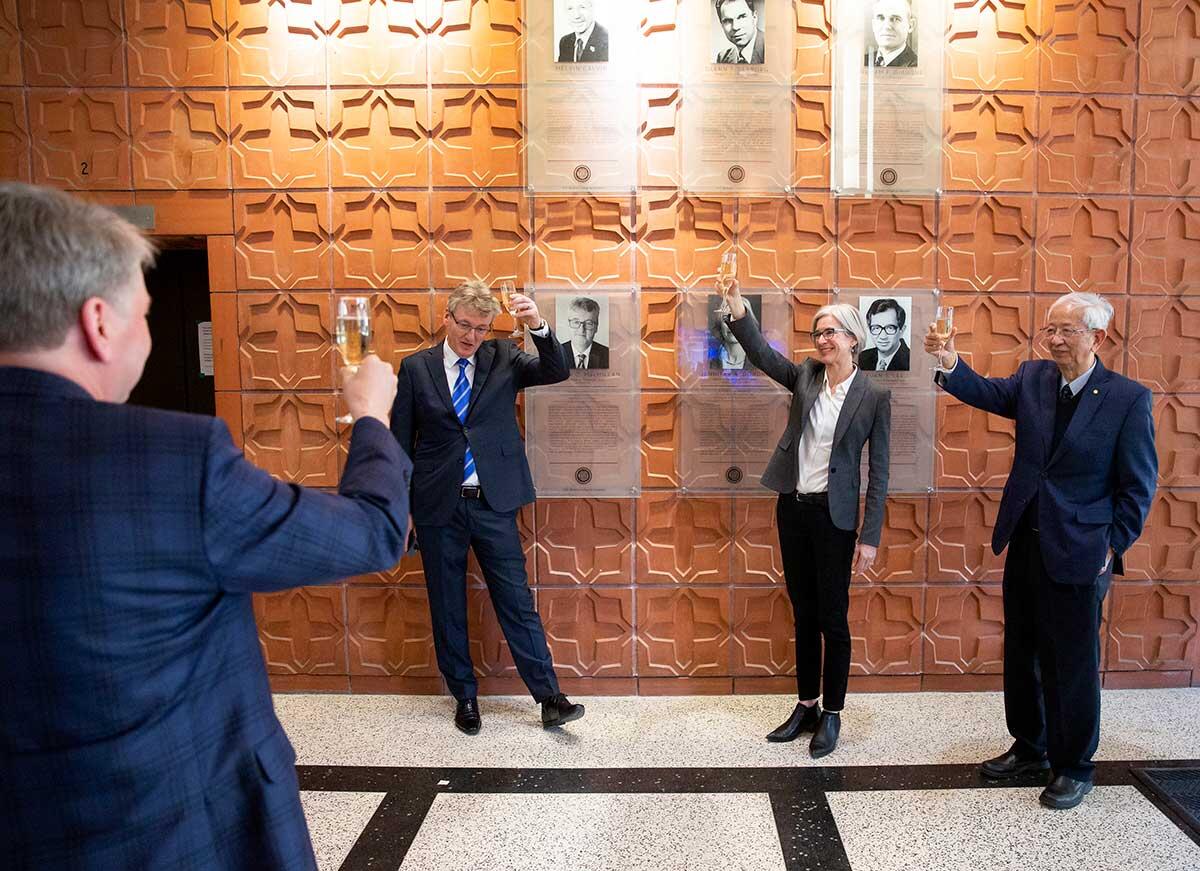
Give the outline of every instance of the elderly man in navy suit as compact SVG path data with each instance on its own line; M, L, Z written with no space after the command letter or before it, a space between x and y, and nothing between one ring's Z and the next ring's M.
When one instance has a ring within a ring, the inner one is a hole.
M221 420L123 405L141 375L151 344L147 318L150 302L141 272L154 258L151 244L111 211L47 189L5 182L0 190L0 504L0 659L6 670L0 693L0 863L6 869L316 869L294 770L295 754L274 713L249 594L387 569L402 556L410 465L386 428L396 380L388 365L370 356L346 382L345 401L356 419L339 496L284 484L246 463Z
M454 723L464 734L477 735L481 727L476 680L469 649L466 588L467 550L473 548L518 671L541 710L543 727L559 726L583 716L584 708L561 694L542 625L527 584L525 560L516 520L518 508L535 500L532 480L515 414L516 393L528 387L565 381L570 374L562 347L528 296L513 294L513 313L529 330L539 354L530 356L508 339L487 339L501 305L482 281L468 281L451 292L444 317L446 339L434 347L411 355L402 362L391 422L392 433L414 464L412 484L413 516L429 597L438 666L457 702Z
M1026 361L1008 378L984 378L972 371L954 350L953 329L946 340L930 325L924 348L938 358L937 384L964 403L1017 421L1015 455L991 541L995 554L1008 547L1003 584L1005 622L1004 694L1007 725L1015 741L1009 751L981 764L981 774L994 781L1051 768L1052 778L1039 800L1055 810L1075 807L1091 789L1100 716L1099 635L1102 607L1113 573L1123 574L1123 556L1141 533L1155 489L1157 470L1150 390L1104 367L1097 356L1113 314L1112 305L1094 293L1069 293L1055 301L1040 332L1053 360Z

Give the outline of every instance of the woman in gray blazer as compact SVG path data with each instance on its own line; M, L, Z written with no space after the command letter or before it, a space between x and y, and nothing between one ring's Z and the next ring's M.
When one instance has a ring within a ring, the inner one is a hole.
M797 365L769 346L733 281L727 287L730 327L752 363L793 394L787 426L763 476L763 485L780 493L777 504L777 523L786 583L795 619L798 702L789 719L767 736L767 741L793 741L804 731L813 731L809 753L816 759L836 749L851 660L851 640L847 617L851 571L864 572L872 566L881 537L888 478L891 393L857 368L857 355L865 344L866 326L857 308L844 304L826 306L816 313L811 335L817 354ZM859 536L860 461L864 445L869 443L869 466L864 515ZM825 664L822 680L822 638ZM817 700L821 689L824 712Z

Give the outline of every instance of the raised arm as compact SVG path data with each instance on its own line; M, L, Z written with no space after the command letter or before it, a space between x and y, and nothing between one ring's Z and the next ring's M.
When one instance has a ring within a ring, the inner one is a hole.
M751 310L746 306L744 316L730 320L729 325L734 336L742 346L749 360L772 379L786 388L789 392L794 391L799 374L799 366L769 345L762 333Z
M559 383L568 379L570 372L566 358L561 344L547 324L545 334L540 336L535 333L530 333L538 352L537 356L518 350L514 359L518 389L534 386Z

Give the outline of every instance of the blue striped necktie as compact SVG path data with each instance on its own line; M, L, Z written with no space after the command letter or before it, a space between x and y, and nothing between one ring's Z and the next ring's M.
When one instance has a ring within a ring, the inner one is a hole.
M459 370L452 394L452 401L454 409L460 423L465 423L470 400L471 386L467 379L465 372L471 360L461 357L457 362ZM464 481L475 473L475 463L469 443L467 444L464 459Z

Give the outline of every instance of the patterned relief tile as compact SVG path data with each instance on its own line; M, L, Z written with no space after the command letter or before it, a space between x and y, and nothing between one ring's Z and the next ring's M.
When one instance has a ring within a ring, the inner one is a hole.
M31 176L30 137L27 124L26 108L23 90L15 88L1 88L0 93L0 178L30 181Z
M944 148L943 175L945 188L986 191L1032 191L1035 185L1036 164L1033 158L1037 147L1038 121L1036 97L1031 94L956 94L947 94L945 106L946 139Z
M959 335L956 343L963 357L973 369L986 377L1004 377L1014 373L1021 362L1029 359L1035 321L1030 296L1001 294L987 295L946 294L941 301L954 307L954 323Z
M1143 670L1193 669L1200 659L1200 585L1193 583L1174 584L1117 584L1112 590L1112 608L1108 644L1108 668L1116 671Z
M356 587L347 587L347 626L349 657L349 673L359 675L398 675L408 677L439 677L439 672L434 651L432 626L427 593L422 589L387 589Z
M847 287L927 287L933 285L935 265L935 207L931 201L922 201L880 198L869 200L838 200L839 238L839 285Z
M637 23L638 30L636 48L641 82L667 84L680 82L680 47L685 39L682 8L678 0L644 0L638 4L639 13Z
M231 94L233 123L232 140L234 183L239 188L327 187L329 182L328 162L329 140L328 110L325 92L316 91L250 91L235 91Z
M201 0L125 0L125 17L128 34L127 57L130 86L169 87L224 87L228 82L228 55L225 2L214 3Z
M682 384L682 376L679 371L676 338L682 295L674 292L654 291L644 291L639 294L641 310L641 347L643 362L641 377L642 389L678 389Z
M424 288L429 286L430 212L429 194L425 192L391 191L334 191L332 195L333 237L333 281L337 288Z
M676 192L642 194L639 201L637 235L637 272L639 281L652 286L685 286L714 281L722 254L733 246L734 226L734 203L733 199L703 198Z
M76 189L129 189L131 185L131 156L127 105L124 91L110 90L69 91L47 90L30 90L28 94L31 134L33 142L33 179L35 183Z
M329 35L328 48L329 80L331 85L359 85L422 84L426 82L427 64L427 46L420 20L425 10L425 0L328 0L325 31Z
M732 500L721 498L695 498L666 492L662 494L645 494L637 501L637 519L636 581L640 584L725 584L730 582L732 532L731 527Z
M937 488L997 488L1004 484L1012 464L1015 441L1015 428L1013 422L968 406L946 395L939 395L935 472Z
M944 291L1010 292L1032 290L1035 203L1032 196L961 196L949 195L941 199L939 254L939 288Z
M556 672L562 677L633 677L634 595L633 589L538 589L538 604Z
M921 672L922 632L924 609L924 588L919 586L904 586L888 587L851 587L848 617L852 646L851 675L916 674Z
M1200 430L1200 395L1160 395L1154 397L1155 438L1159 461L1159 482L1160 486L1183 487L1200 487L1200 439L1196 438Z
M17 0L0 0L0 85L18 86L23 84L23 74L21 62L22 45L20 38L20 29L17 16Z
M433 184L451 186L521 186L524 178L522 106L522 92L517 89L437 89L432 92L431 125L432 151L431 155Z
M416 351L433 345L432 315L433 297L427 293L376 293L371 295L372 304L372 352L397 369L404 358Z
M346 643L346 619L343 590L339 585L302 588L254 596L254 609L259 631L259 638L268 672L279 674L347 674Z
M679 187L682 183L682 156L679 135L681 123L681 89L677 87L648 87L639 88L638 144L638 187L656 186ZM663 5L662 0L647 0L647 6ZM673 6L673 0L666 0Z
M1035 90L1038 78L1038 25L1039 3L1035 0L953 0L946 52L947 64L946 87L981 90Z
M1200 199L1173 200L1157 199L1135 199L1133 225L1131 292L1141 294L1160 294L1181 295L1200 291L1200 278L1195 264L1200 263Z
M138 189L186 189L229 188L231 177L230 154L230 123L227 97L223 92L130 91L134 187Z
M674 676L679 677L724 676L730 674L730 593L727 588L660 590L642 588L637 590L638 637L637 642L637 669L640 676Z
M1002 493L995 491L977 491L968 493L940 493L932 499L929 541L929 582L998 582L1002 580L1004 557L993 555L991 548L991 541Z
M681 480L677 460L679 444L679 429L678 425L679 393L642 393L641 398L642 426L641 463L642 488L678 488Z
M793 40L794 55L793 74L795 84L810 86L826 86L830 84L831 42L833 30L829 0L795 0L792 5L797 27Z
M1200 0L1144 0L1141 4L1141 22L1139 48L1139 92L1144 93L1169 94L1195 94L1200 91L1200 65L1195 62L1200 53Z
M244 450L247 460L280 479L313 487L336 487L338 482L338 444L335 427L335 396L326 394L247 394L242 395L243 410Z
M1124 293L1127 281L1130 237L1128 200L1113 198L1077 198L1041 196L1038 200L1035 291L1059 294L1075 291L1105 294Z
M1053 91L1132 93L1136 70L1138 23L1138 0L1044 0L1042 7L1043 20L1040 89Z
M824 194L802 194L782 199L742 200L739 204L738 240L739 258L739 278L745 285L803 289L821 289L833 286L836 245L835 207L831 198Z
M1139 97L1136 108L1138 117L1135 150L1135 193L1186 196L1200 194L1200 101L1194 100L1153 97Z
M1114 371L1124 374L1126 370L1126 352L1127 340L1126 325L1128 314L1128 298L1114 295L1106 298L1114 308L1114 314L1107 330L1107 335L1099 350L1099 356L1104 365ZM1046 323L1049 311L1055 300L1047 296L1037 296L1034 305L1034 323L1039 327ZM1035 333L1033 345L1033 357L1051 359L1051 354L1047 342Z
M541 499L536 503L537 565L537 585L612 584L628 584L632 582L632 560L634 529L634 504L632 500L570 499Z
M874 568L863 574L853 574L851 583L882 583L924 582L927 575L927 527L929 507L929 499L922 497L908 498L890 497L886 500L884 526Z
M793 186L799 188L813 188L828 189L830 181L831 127L830 91L797 89L793 97L795 122L793 168Z
M790 600L786 590L779 588L733 588L732 673L736 676L774 676L795 674L796 662L794 619Z
M776 498L770 496L759 498L739 498L734 501L732 581L737 584L784 584L783 566L778 541L778 528L776 522ZM737 594L735 590L735 610L737 601Z
M1174 298L1130 298L1128 346L1129 354L1127 374L1157 392L1172 393L1200 393L1200 298L1193 296Z
M39 2L35 0L18 0L19 16L24 53L25 84L36 86L67 87L72 86L109 87L125 85L121 0L59 0L55 2Z
M924 672L930 674L1001 674L1003 670L1004 619L1002 593L1000 585L974 585L966 587L940 588L931 586L926 589L926 623L924 637Z
M330 297L324 293L244 293L238 295L239 351L242 390L261 390L329 389L333 387L333 367L335 358L331 337Z
M326 84L326 36L322 26L325 0L295 0L285 3L256 0L227 0L230 77L231 85L268 87L322 85Z
M330 287L330 263L329 200L326 193L279 193L235 194L235 251L238 288L242 289Z
M1167 581L1194 581L1200 577L1200 550L1196 546L1196 530L1200 528L1200 491L1182 489L1176 490L1158 489L1141 536L1125 554L1126 577L1130 579L1149 579Z
M1098 193L1125 193L1130 192L1134 125L1133 98L1117 97L1084 97L1043 95L1040 99L1041 137L1038 148L1039 163L1038 190L1050 192Z
M514 280L519 288L528 281L528 257L532 233L528 200L521 193L496 191L478 192L433 192L432 281L434 287L452 287L467 279L478 278L490 283L505 279Z
M519 49L523 25L519 3L515 0L426 0L427 6L423 28L429 35L429 81L434 84L515 84L521 80L521 62Z
M333 89L330 95L330 156L333 187L362 187L425 186L429 180L429 141L430 131L428 93L425 89L378 88L374 89Z
M467 588L468 629L470 640L469 649L477 677L517 677L518 673L507 642L504 637L487 589Z
M582 287L609 284L626 284L632 280L631 251L633 247L633 217L629 198L564 197L560 198L539 198L534 201L534 217L536 232L534 255L534 276L536 282L561 283Z

